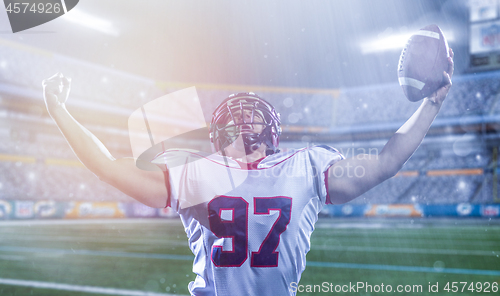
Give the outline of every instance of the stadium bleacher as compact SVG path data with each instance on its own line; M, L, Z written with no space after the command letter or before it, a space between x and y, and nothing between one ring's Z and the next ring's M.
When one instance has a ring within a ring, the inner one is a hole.
M43 109L41 81L57 72L62 72L73 79L70 107L77 111L79 107L123 118L117 126L107 127L101 122L102 118L82 117L84 123L99 131L113 152L118 151L119 155L130 155L130 147L125 120L134 110L154 99L189 85L159 82L42 51L22 48L10 42L0 41L0 91L2 110L0 120L6 123L0 133L0 167L5 174L0 175L0 199L47 199L63 201L80 200L130 202L130 198L100 181L80 164ZM444 120L442 126L454 126L480 137L484 141L467 143L476 148L464 153L457 153L444 146L423 144L430 153L417 153L404 166L403 173L383 183L352 202L352 204L423 204L490 203L497 202L495 191L499 182L496 174L498 159L492 155L496 145L496 132L476 128L477 120L468 125L467 118L479 119L500 114L500 72L456 77L453 87L438 117ZM407 102L398 84L392 84L329 91L321 90L274 89L243 87L239 91L254 91L275 105L281 114L284 132L281 142L283 149L317 142L316 137L331 134L330 146L336 146L335 138L339 131L350 136L355 142L358 134L368 134L376 128L392 132L418 108L418 103ZM206 120L221 100L235 91L234 86L197 86ZM432 135L435 143L450 136L449 129L441 129ZM462 133L450 129L456 136ZM379 137L370 140L385 140Z

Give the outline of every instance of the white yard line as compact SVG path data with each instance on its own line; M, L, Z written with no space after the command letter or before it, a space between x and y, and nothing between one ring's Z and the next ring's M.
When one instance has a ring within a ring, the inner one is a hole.
M76 249L70 248L71 249L49 248L23 247L15 246L0 246L0 252L21 253L43 254L62 255L78 255L93 256L116 257L132 258L153 259L175 260L188 261L193 261L194 256L190 255L162 254L149 253L116 251Z
M10 285L27 287L47 289L58 290L71 291L102 294L113 295L141 296L175 296L172 294L168 294L151 292L136 290L130 290L110 288L87 286L73 285L57 283L48 282L32 281L0 278L0 285Z
M186 237L185 240L178 240L158 239L148 238L146 239L142 238L139 240L133 237L117 237L111 235L107 237L87 236L82 235L68 236L63 236L55 234L43 234L39 235L33 234L15 234L11 233L7 234L2 234L2 242L29 241L66 242L82 242L89 243L87 242L104 243L123 243L148 245L179 246L188 247L188 242Z
M452 255L464 255L491 256L495 256L500 255L500 251L469 250L436 249L414 248L404 248L382 247L371 247L349 246L319 246L313 244L311 247L312 250L327 250L349 252L381 252L400 253L423 254L429 254Z
M69 219L47 220L12 220L0 221L0 227L23 226L55 225L76 225L99 224L130 224L153 223L161 223L168 224L172 223L179 224L181 223L179 219L173 218L134 218L132 219Z

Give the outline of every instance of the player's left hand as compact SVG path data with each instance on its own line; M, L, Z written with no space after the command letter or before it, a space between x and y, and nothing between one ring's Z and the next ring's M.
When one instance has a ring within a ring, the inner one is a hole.
M426 98L436 105L441 106L441 105L445 99L452 85L451 77L452 77L454 70L454 63L453 58L454 54L452 49L450 47L449 50L448 64L449 63L448 71L443 71L443 73L444 85L435 92L430 96L431 97Z

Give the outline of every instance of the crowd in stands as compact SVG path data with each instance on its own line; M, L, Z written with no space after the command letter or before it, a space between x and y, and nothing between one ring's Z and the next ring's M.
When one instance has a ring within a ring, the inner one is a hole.
M0 154L29 157L23 158L8 157L0 159L0 168L4 173L0 174L0 199L48 199L59 200L132 201L129 197L100 181L85 168L74 164L76 158L61 136L37 132L35 124L33 132L13 127L0 134ZM29 100L41 100L41 81L57 72L61 72L72 78L72 100L79 102L89 102L103 109L118 108L132 112L144 104L164 95L189 86L177 84L160 82L42 51L22 49L12 45L0 44L0 101L9 99L4 90L8 86L27 91ZM458 155L452 151L435 148L433 153L425 155L416 155L404 166L403 171L416 171L416 175L399 175L385 182L350 203L356 204L418 203L427 204L472 202L477 203L491 203L496 195L493 191L497 188L498 180L494 172L497 166L493 161L491 148L481 144L480 151ZM264 89L256 92L274 105L281 114L283 126L303 126L324 127L333 132L336 128L369 127L387 123L402 123L418 108L419 104L407 102L399 85L390 84L341 90L337 93ZM484 116L500 114L500 71L483 74L458 76L454 80L454 84L438 118L449 118L459 120L465 116ZM199 86L197 90L206 120L221 100L236 91L218 87ZM461 169L483 169L481 174L454 174L431 176L427 172L435 170L457 170ZM74 161L66 164L49 163L46 159L65 159ZM128 145L127 139L122 139L120 145ZM286 137L281 146L287 147ZM28 135L35 132L34 137Z
M427 155L416 155L406 163L400 174L388 180L350 203L357 204L378 204L411 203L428 204L468 202L477 203L493 203L493 182L499 183L498 178L494 177L495 166L490 152L484 151L464 156L458 156L451 153L438 153ZM67 144L63 140L56 142L52 141L31 143L27 142L19 143L15 147L7 141L2 141L0 148L0 154L8 155L27 156L32 158L6 160L0 161L0 167L3 172L9 172L0 175L0 199L50 199L63 201L76 200L111 201L132 201L129 197L101 181L89 171L80 165ZM475 171L463 174L460 172L468 169L479 169L479 172ZM50 162L54 160L67 160L67 162ZM438 172L435 176L429 172Z
M473 203L489 203L494 202L492 188L494 183L491 155L486 153L470 155L462 157L454 155L431 155L427 157L418 156L410 159L403 168L400 174L388 180L369 191L350 203L359 204L449 204L468 202ZM474 169L471 171L463 171L468 169Z

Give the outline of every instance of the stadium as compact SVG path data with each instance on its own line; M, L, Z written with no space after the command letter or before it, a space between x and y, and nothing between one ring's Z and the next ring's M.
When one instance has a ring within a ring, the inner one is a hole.
M67 106L74 118L95 134L116 158L135 156L128 123L131 114L159 98L194 86L201 105L202 121L209 125L213 110L231 93L254 92L272 104L280 112L282 128L280 147L281 151L327 144L348 157L363 153L378 154L395 131L416 111L420 104L408 101L398 82L396 70L400 53L410 33L434 22L441 27L455 53L453 85L424 141L398 174L348 203L322 207L312 238L306 268L299 283L290 283L290 290L300 295L424 295L497 293L500 282L500 198L499 194L500 98L500 1L387 1L319 1L308 4L298 1L285 2L217 3L145 1L141 3L113 0L104 2L85 0L57 19L22 32L12 33L6 12L1 14L0 70L0 295L189 295L188 284L194 280L193 258L182 223L173 208L149 208L100 180L79 161L45 108L41 81L59 72L72 79L71 94ZM193 105L183 103L163 112L169 119L163 126L172 139L192 127L183 117ZM171 144L204 151L211 151L208 133L202 128L184 137L177 137ZM385 37L406 36L393 46ZM371 41L383 42L380 49Z

